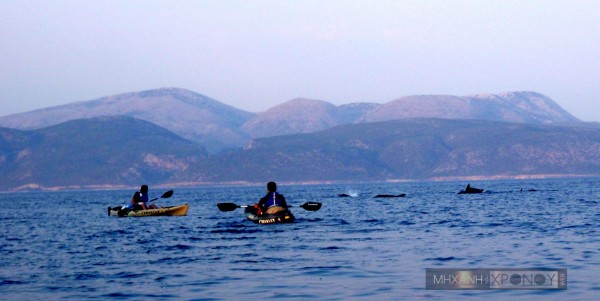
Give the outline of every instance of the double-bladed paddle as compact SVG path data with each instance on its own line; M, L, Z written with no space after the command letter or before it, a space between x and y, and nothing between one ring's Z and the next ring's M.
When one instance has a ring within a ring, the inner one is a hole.
M160 198L155 198L149 201L150 202L154 201L161 198L170 198L173 194L173 190L169 190L164 193L163 194Z
M238 205L234 203L218 203L217 206L221 211L232 211L238 208L244 208L254 206L252 205ZM307 202L299 206L287 206L290 207L299 207L304 209L308 211L316 211L320 209L322 205L322 203L314 202Z

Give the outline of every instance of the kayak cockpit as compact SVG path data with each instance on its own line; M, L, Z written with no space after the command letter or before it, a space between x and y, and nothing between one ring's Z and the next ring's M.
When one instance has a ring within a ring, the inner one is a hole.
M290 211L286 209L273 214L269 214L257 215L257 209L253 207L245 207L244 213L247 219L255 223L260 224L286 223L291 223L295 221L295 217Z

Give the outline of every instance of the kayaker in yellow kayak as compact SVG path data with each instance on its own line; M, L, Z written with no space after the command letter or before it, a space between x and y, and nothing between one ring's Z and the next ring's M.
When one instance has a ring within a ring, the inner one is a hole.
M277 186L275 182L268 182L267 185L267 193L264 197L260 199L258 203L253 206L258 209L257 211L258 215L267 214L274 214L288 209L288 207L284 196L276 192L277 190Z
M153 204L148 205L149 201L148 192L148 186L146 185L142 185L139 192L138 190L133 196L131 202L134 210L141 210L139 209L145 210L150 208L151 209L157 209L157 206Z

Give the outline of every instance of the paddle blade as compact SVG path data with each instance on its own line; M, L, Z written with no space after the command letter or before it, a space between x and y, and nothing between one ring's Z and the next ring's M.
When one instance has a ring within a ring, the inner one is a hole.
M162 198L170 198L173 194L174 193L173 190L168 190L170 191L166 191L161 197Z
M314 202L309 202L302 204L301 206L299 206L308 211L316 211L320 209L322 205L322 203Z
M218 203L217 206L218 207L220 211L232 211L241 207L234 203Z

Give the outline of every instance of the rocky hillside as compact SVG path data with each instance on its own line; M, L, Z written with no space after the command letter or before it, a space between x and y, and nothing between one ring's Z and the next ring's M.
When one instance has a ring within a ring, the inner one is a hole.
M338 125L339 123L336 117L336 106L324 101L305 99L294 99L272 108L264 112L259 114L244 124L242 129L252 137L263 137L320 131Z
M389 102L367 114L358 121L363 122L370 122L390 120L405 118L433 118L456 119L473 119L525 123L563 123L578 122L579 120L564 110L548 97L534 92L511 92L496 95L488 94L460 97L456 96L440 95L408 96Z
M272 180L292 182L371 181L448 179L460 177L501 177L567 175L600 175L600 127L594 125L570 126L500 122L480 120L412 119L342 125L316 132L255 139L242 148L210 155L199 145L151 123L125 116L113 116L70 121L41 129L25 131L0 127L0 190L53 189L113 188L140 184L187 185L248 182L260 183Z
M186 170L191 166L207 156L205 149L149 122L122 116L75 120L41 129L28 131L0 128L0 190L11 189L45 187L65 187L78 188L111 187L125 185L137 186L141 183L153 184L163 182L175 175Z
M433 179L463 177L511 177L525 175L600 175L600 128L498 122L478 120L405 119L392 121L344 125L315 133L255 139L243 150L232 151L202 160L198 167L185 174L185 179L203 182L239 181L260 182L275 179L282 181L355 181L405 179Z
M289 101L258 114L243 125L242 129L252 137L256 138L303 133L309 133L327 129L342 124L348 124L353 123L369 112L381 106L380 104L364 103L356 103L339 106L336 106L326 101L298 98Z

